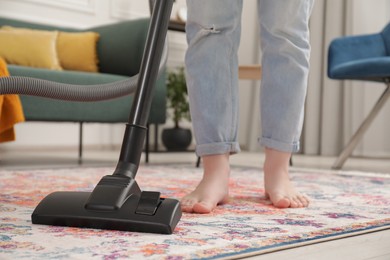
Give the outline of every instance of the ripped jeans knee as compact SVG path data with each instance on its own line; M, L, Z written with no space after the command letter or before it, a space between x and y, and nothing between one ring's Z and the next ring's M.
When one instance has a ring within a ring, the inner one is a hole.
M232 14L236 11L224 1L231 2L233 6L238 6L236 12L240 14L242 1L233 0L211 1L194 0L189 7L197 10L191 10L186 26L188 46L185 59L187 86L189 94L190 109L194 133L197 145L196 151L199 155L214 153L239 152L238 137L238 51L241 29L241 16ZM214 6L218 1L219 7Z

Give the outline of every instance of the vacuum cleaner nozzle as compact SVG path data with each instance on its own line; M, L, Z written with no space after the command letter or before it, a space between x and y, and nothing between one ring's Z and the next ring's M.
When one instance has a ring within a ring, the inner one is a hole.
M172 233L180 219L182 214L180 208L179 201L174 199L160 198L160 192L141 191L134 179L126 177L118 177L127 179L128 186L115 180L116 176L105 176L95 188L93 192L55 192L50 194L41 201L32 214L32 223L39 224L62 226L81 227L115 230L142 232L168 234Z
M171 234L175 228L182 215L179 201L174 199L160 198L160 192L149 192L141 191L135 180L134 181L139 163L146 134L146 127L151 105L153 87L156 81L172 8L173 0L165 0L163 1L155 1L140 70L137 87L128 122L118 164L114 174L110 176L104 176L92 192L55 192L50 194L39 203L32 215L32 223L37 224L119 230L156 233Z

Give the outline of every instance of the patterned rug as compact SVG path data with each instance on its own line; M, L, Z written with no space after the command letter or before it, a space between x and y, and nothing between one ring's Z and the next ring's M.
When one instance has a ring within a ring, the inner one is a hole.
M259 254L383 229L390 228L390 175L352 172L334 172L299 170L293 170L291 176L297 187L311 197L312 202L308 208L300 209L277 209L271 206L269 201L263 195L261 170L247 167L233 167L231 182L231 201L219 208L211 215L184 214L173 235L166 235L60 227L37 225L32 225L30 217L34 208L41 199L49 193L55 191L91 191L102 175L112 174L112 169L104 168L82 168L26 171L0 171L0 259L193 259L219 259L234 258ZM141 166L136 177L141 189L161 191L164 196L180 198L194 187L201 177L201 170L190 165L160 166Z

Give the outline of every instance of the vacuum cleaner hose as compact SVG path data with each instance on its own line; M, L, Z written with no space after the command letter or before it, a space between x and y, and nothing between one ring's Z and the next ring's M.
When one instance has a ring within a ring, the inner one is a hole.
M91 102L112 99L131 94L136 91L139 73L128 79L105 84L87 85L77 85L61 83L45 80L27 77L16 76L6 77L0 77L0 95L7 94L18 94L43 97L62 100L71 101ZM167 40L166 42L163 51L158 73L160 75L165 68L168 54Z

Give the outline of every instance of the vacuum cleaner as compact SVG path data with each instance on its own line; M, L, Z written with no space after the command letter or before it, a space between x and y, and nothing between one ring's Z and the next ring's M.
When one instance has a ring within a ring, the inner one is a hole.
M38 224L103 229L168 234L172 234L182 215L179 200L161 197L160 192L152 191L142 191L135 180L136 175L139 165L147 130L146 126L152 99L152 91L159 73L162 69L162 57L167 48L165 42L172 6L173 0L149 1L153 8L145 47L139 73L135 76L126 80L109 84L85 86L71 85L24 77L8 77L0 78L0 94L23 94L75 101L90 101L103 100L125 95L136 91L129 118L126 128L118 162L113 174L102 177L92 192L63 191L51 193L40 202L32 214L32 224Z

